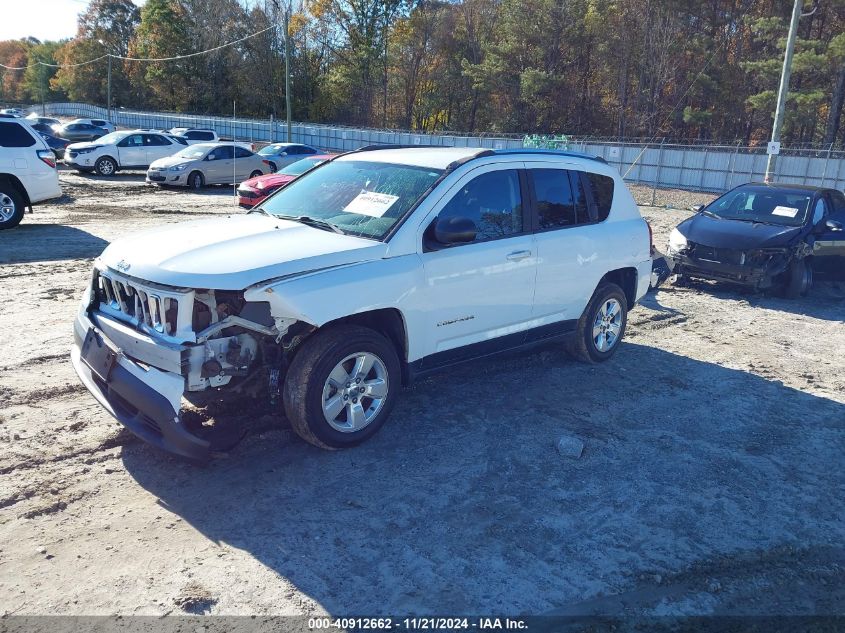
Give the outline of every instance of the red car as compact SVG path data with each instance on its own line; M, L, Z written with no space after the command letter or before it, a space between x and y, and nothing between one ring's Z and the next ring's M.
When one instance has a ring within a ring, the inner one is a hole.
M249 209L261 203L270 195L313 167L333 157L330 153L323 155L312 155L291 164L277 172L260 176L246 180L238 186L239 205L244 208Z

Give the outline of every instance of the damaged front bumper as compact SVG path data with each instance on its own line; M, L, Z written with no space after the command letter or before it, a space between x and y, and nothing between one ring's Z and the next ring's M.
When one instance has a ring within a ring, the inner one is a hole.
M729 261L719 261L715 258L722 256L713 249L709 249L715 253L707 258L696 256L696 252L682 251L674 251L670 249L667 255L673 273L690 277L707 279L764 289L775 285L775 279L786 271L795 255L786 249L770 249L746 253L738 251L731 252L723 258Z
M112 416L139 438L161 449L198 462L205 462L211 455L211 443L188 432L183 424L180 412L181 400L185 387L185 379L181 374L156 368L146 364L144 356L156 355L164 365L174 365L177 370L181 351L175 347L163 350L159 344L151 347L143 335L133 333L116 322L97 316L91 318L85 310L80 310L74 324L74 343L71 353L72 364L80 379L95 398ZM108 334L120 340L119 346ZM128 356L127 352L132 353L136 360Z

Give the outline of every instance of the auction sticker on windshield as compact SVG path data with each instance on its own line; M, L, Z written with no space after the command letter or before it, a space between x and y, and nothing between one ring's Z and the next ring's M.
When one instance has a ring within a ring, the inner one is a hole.
M383 216L398 199L398 196L364 191L357 196L342 210L346 212L361 214L379 218Z
M788 207L782 206L777 206L773 209L772 214L775 215L792 218L796 217L798 210L797 208Z

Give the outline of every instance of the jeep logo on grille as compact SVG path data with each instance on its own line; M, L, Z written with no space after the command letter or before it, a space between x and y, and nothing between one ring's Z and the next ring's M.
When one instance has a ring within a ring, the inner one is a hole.
M128 271L130 268L130 264L124 260L121 260L116 264L116 268L121 271L124 272Z

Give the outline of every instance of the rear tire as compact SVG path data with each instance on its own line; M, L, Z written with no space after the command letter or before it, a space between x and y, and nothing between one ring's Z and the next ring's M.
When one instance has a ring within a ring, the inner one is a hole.
M263 175L263 172L259 171L261 170L256 170L251 173L249 178L251 179Z
M98 159L95 164L94 171L101 176L110 176L115 174L117 170L117 163L111 158L106 156Z
M10 229L18 225L24 217L25 207L24 197L15 185L7 181L0 181L0 230Z
M813 270L811 264L805 259L794 260L785 274L783 290L783 294L786 298L795 299L807 295L813 284Z
M197 190L201 189L204 185L204 178L201 172L197 171L194 171L189 174L187 181L189 188Z
M295 432L308 442L323 449L336 449L354 446L370 438L383 426L394 405L401 387L401 372L399 359L393 344L375 330L355 325L340 325L315 334L305 341L291 363L284 385L284 409Z
M575 336L568 341L567 350L573 358L583 362L595 363L609 360L616 352L624 335L627 323L627 298L619 286L612 283L603 283L598 287L584 312L578 322Z

